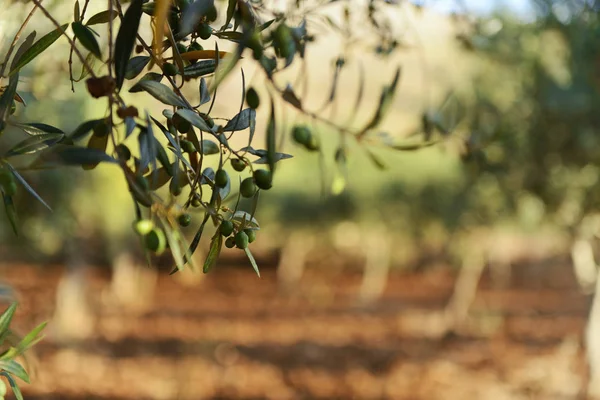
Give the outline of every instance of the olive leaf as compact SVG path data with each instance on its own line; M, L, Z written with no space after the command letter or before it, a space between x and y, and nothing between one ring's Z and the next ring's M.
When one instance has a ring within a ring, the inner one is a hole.
M75 36L85 48L93 54L99 59L102 59L101 51L98 43L91 30L80 22L72 22L71 26Z
M90 18L86 24L87 25L93 25L98 24L107 23L114 19L118 16L118 12L114 10L106 10L96 14L91 17Z
M246 129L250 127L256 120L256 110L249 108L243 110L235 116L223 127L223 131L238 131Z
M400 78L401 68L398 68L395 74L391 84L383 89L380 98L379 104L377 109L373 117L369 123L363 128L359 134L359 137L364 135L368 131L374 128L378 125L388 112L395 94L395 91Z
M413 151L418 150L435 145L435 144L439 143L439 140L433 140L429 141L412 143L398 143L387 146L396 150L405 151Z
M205 14L210 9L214 6L214 0L196 0L185 7L183 11L181 21L180 34L186 35L190 34L196 25Z
M18 155L31 154L49 147L61 140L65 135L62 133L42 133L37 135L29 137L26 139L18 143L6 152L5 157L10 157Z
M198 149L202 154L207 155L211 155L220 153L220 146L215 143L209 140L205 139L200 142L200 149Z
M287 85L283 92L282 91L282 96L283 100L284 100L296 108L300 110L303 110L302 105L300 100L296 95L291 85Z
M200 95L200 105L206 104L206 103L210 102L211 98L205 78L201 78L200 83L199 89Z
M14 233L18 236L18 218L16 210L12 196L3 193L3 198L5 209L5 211L13 229Z
M23 367L17 361L13 360L0 360L0 369L22 380L27 383L31 383L30 382L29 376Z
M210 248L206 259L203 266L203 272L208 273L212 268L216 262L221 251L223 239L223 237L219 231L217 230L213 236L211 240Z
M13 302L2 314L0 317L0 343L1 345L9 332L10 325L16 311L17 303Z
M37 136L46 133L52 133L61 134L65 135L63 131L50 125L45 124L41 123L30 123L26 124L18 123L13 124L18 127L31 136Z
M150 61L150 57L146 56L137 56L130 59L128 63L125 78L129 80L133 79L139 75Z
M234 15L237 4L237 0L228 0L228 6L226 14L226 19L224 25L222 26L221 31L222 31L228 27L230 22Z
M81 17L80 16L80 5L78 0L76 0L74 4L74 20L75 22L79 22Z
M243 249L248 258L254 270L260 279L260 272L257 264L249 248L247 247Z
M124 15L115 41L114 58L114 66L117 88L119 89L122 87L125 77L129 60L134 47L142 13L143 0L133 0Z
M49 210L52 211L51 207L45 202L42 198L28 183L17 171L12 165L8 163L4 163L15 177L28 192L32 195Z
M23 396L17 384L13 378L10 374L4 371L3 370L0 374L6 378L15 396L16 400L23 400Z
M150 80L141 80L135 84L134 88L139 88L145 91L151 95L151 96L165 104L180 107L187 107L186 103L167 86L161 83Z
M379 156L374 153L369 149L365 147L364 148L365 150L370 159L378 169L382 170L386 170L388 168L386 164L379 158Z
M73 140L77 140L82 138L86 136L99 124L104 123L105 119L95 119L93 120L85 121L76 128L68 137Z
M18 356L22 354L31 347L38 342L44 337L39 335L47 324L47 322L43 322L30 331L19 343L16 348L16 352L14 356Z
M199 129L203 131L212 132L212 130L207 123L202 117L192 110L186 109L181 109L176 111L176 115L177 114L189 122L194 126Z
M273 100L271 97L271 106L270 117L269 122L267 127L266 142L266 159L270 170L274 172L276 160L276 129L275 112Z
M219 62L218 66L215 71L215 75L214 79L211 83L211 87L209 89L212 93L219 85L229 74L233 69L240 59L244 47L238 44L235 50L222 60Z
M174 138L172 134L158 121L155 118L151 117L152 121L156 124L166 137L171 145L172 146L171 150L175 153L178 159L182 162L191 170L194 170L188 161L183 155L180 148Z
M182 253L180 244L182 240L180 231L173 229L167 220L163 218L161 219L164 230L171 253L174 259L179 270L183 270L185 266L186 262Z
M15 96L18 82L18 74L11 76L8 86L4 90L0 96L0 121L6 121L9 116L14 96Z
M107 154L101 149L90 147L87 148L74 146L66 146L53 152L56 160L63 164L70 165L96 165L102 162L117 163L117 160Z
M18 61L14 62L11 66L11 70L8 76L11 76L17 72L45 50L56 41L67 28L69 24L64 24L59 28L47 34L41 38L24 52L18 59Z
M203 220L190 245L188 249L187 254L193 255L197 248L200 242L206 224L210 217L210 213L206 213ZM180 270L176 267L169 273L172 275ZM187 262L188 256L186 255L184 258L184 262Z
M184 73L186 77L191 78L195 78L214 73L216 69L217 65L216 61L214 59L210 60L211 59L207 60L199 61L184 68Z
M21 57L24 53L26 51L32 46L36 36L36 31L32 31L26 38L20 46L16 53L11 64L10 69L11 71L14 70L17 63Z
M163 75L155 72L147 72L142 78L141 77L139 82L146 81L150 81L159 82L163 79ZM134 86L128 90L131 93L135 93L143 91L143 88Z
M149 181L149 186L150 190L155 191L164 186L172 178L168 168L172 170L172 166L167 167L163 167L158 169L153 170L147 177L148 183Z

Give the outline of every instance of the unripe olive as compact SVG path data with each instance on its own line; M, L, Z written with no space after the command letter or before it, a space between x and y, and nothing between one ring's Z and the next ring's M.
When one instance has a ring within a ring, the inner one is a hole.
M259 107L260 101L258 94L255 89L251 87L252 88L249 88L246 94L246 101L249 107L253 109L255 109Z
M246 165L244 161L240 159L234 158L232 158L231 161L231 165L234 170L238 172L239 172L243 171L246 167Z
M194 153L197 151L194 145L191 141L185 140L180 140L180 145L182 150L187 153Z
M272 186L272 175L270 171L263 169L257 169L259 170L255 170L253 175L256 185L257 186L261 189L266 190L270 189Z
M199 24L196 30L196 32L201 39L206 40L210 38L212 34L212 29L208 24L202 23L200 24Z
M119 144L116 148L116 151L119 156L122 160L127 161L131 158L131 152L127 146L123 144Z
M235 242L235 238L233 237L228 237L225 242L225 246L228 248L232 248L235 247L236 243Z
M191 218L190 214L185 213L178 216L177 220L180 226L185 227L189 226L191 223Z
M238 248L243 249L247 248L249 243L249 239L247 234L243 231L239 231L235 236L235 243Z
M185 119L178 114L174 114L172 118L172 122L177 131L181 133L187 133L191 127L191 126L190 122Z
M218 187L222 188L226 186L229 180L227 172L224 170L220 169L216 171L215 178L215 185Z
M234 228L234 226L232 222L227 220L223 220L220 225L219 230L221 234L222 235L226 237L230 236L233 232Z
M245 229L244 231L248 237L248 242L251 243L255 241L256 239L256 230L249 229Z
M309 128L303 125L298 125L293 128L292 132L292 136L295 142L302 145L306 145L309 141L312 136L312 135Z
M177 68L174 64L166 62L163 65L163 71L165 75L169 76L173 76L177 74L178 73L178 69Z
M255 184L253 178L245 178L241 183L240 188L240 192L243 197L248 198L253 197L256 192L257 189Z
M140 235L144 236L150 233L154 227L154 224L152 220L144 219L134 222L133 227L135 232Z
M147 249L157 254L161 254L166 248L167 243L166 242L166 238L164 233L161 229L155 228L150 231L144 238L144 241Z
M212 22L216 21L218 15L217 14L217 10L215 6L213 4L207 11L205 15L207 21Z
M182 190L181 186L177 183L176 184L176 179L171 179L170 183L169 188L170 193L174 196L178 196L181 194Z
M201 199L199 197L195 196L194 196L191 202L192 207L196 208L201 206Z
M200 43L196 42L192 42L188 47L187 51L189 52L192 51L199 51L204 50L202 45Z
M305 144L305 148L310 151L315 151L319 149L319 145L316 138L312 135L311 135L309 139L308 143Z
M187 46L185 44L181 43L178 43L176 44L178 52L181 54L181 53L185 53L187 50Z

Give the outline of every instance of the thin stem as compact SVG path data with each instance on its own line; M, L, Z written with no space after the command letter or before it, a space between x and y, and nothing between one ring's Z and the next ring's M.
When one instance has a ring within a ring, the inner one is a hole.
M3 75L7 64L19 38L35 12L37 10L39 3L36 3L24 21L15 35L10 45L3 63L2 63L0 71L0 79ZM40 2L43 0L39 0Z
M68 59L69 68L69 72L71 83L71 89L73 93L75 92L74 85L73 71L72 68L74 47L73 45L70 49L69 60ZM82 11L79 17L79 20L82 21L85 15L88 6L89 0L86 0ZM74 41L74 43L76 39L75 37Z

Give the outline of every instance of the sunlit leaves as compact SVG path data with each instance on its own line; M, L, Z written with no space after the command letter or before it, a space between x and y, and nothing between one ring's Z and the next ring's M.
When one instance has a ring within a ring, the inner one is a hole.
M64 24L64 25L47 34L41 38L25 51L23 53L16 62L11 66L11 70L9 75L12 75L18 71L30 62L39 55L57 40L67 28L69 24Z
M143 0L133 0L123 17L120 28L116 37L114 53L114 66L117 88L120 89L124 81L130 57L134 47L142 13Z

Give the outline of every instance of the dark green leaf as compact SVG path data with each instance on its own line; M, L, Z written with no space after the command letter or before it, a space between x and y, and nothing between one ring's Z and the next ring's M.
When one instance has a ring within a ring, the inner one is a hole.
M98 24L107 23L114 19L118 16L118 11L117 13L114 9L111 14L110 10L106 10L96 14L91 17L90 18L86 24L87 25L93 25Z
M367 148L364 149L371 160L377 167L378 169L383 170L387 169L386 165L377 155Z
M223 129L223 131L238 131L246 129L252 125L256 120L256 111L250 108L246 108L248 109L243 110L237 115L230 120Z
M204 119L198 114L195 111L187 109L181 109L176 111L177 114L189 122L194 126L199 129L203 131L212 132L212 129L208 125Z
M42 336L40 334L46 326L48 322L43 322L29 332L20 342L17 346L17 355L23 354L27 350L40 340L41 340Z
M71 24L75 36L85 48L93 54L99 59L102 59L101 51L98 43L94 35L88 27L84 25L80 22L74 22Z
M169 142L173 147L172 150L176 155L178 159L186 165L190 170L194 170L188 161L183 155L180 148L177 144L173 135L158 121L152 117L151 118L154 122L160 129L167 138Z
M9 76L14 74L30 62L45 50L56 41L67 28L69 24L65 24L53 31L47 34L41 38L19 57L18 61L14 63L10 72Z
M267 162L271 171L274 171L276 161L275 157L276 153L276 130L275 113L274 104L271 98L271 106L270 117L269 122L267 128L266 140L266 144L267 154L266 153Z
M8 85L0 96L0 121L6 121L9 116L13 101L15 95L18 82L18 74L11 76Z
M30 382L29 376L25 370L17 361L13 360L4 360L0 362L0 369L22 380L27 383L31 383Z
M212 35L219 38L228 40L237 43L241 42L244 37L243 33L242 32L232 31L225 31L223 32L216 32Z
M9 330L10 324L16 311L17 303L13 302L3 313L0 317L0 345L8 334Z
M300 110L302 110L302 105L300 99L298 98L290 85L288 85L284 91L282 93L282 98L287 102L296 108Z
M210 60L205 60L199 61L194 64L188 66L184 68L184 72L185 76L191 78L195 78L211 74L215 72L217 64L215 60L208 59Z
M139 75L150 61L150 57L146 56L137 56L130 59L128 63L127 70L125 75L125 79L133 79Z
M79 22L81 17L80 14L80 5L78 0L76 0L74 6L74 20L75 22Z
M187 35L191 33L196 25L205 14L208 10L214 6L214 0L197 0L187 6L183 11L181 20L180 35Z
M10 157L18 155L31 154L44 149L53 145L59 141L65 136L61 133L42 133L36 136L32 136L18 143L9 150L5 155L5 157Z
M158 140L154 136L154 146L156 150L156 157L163 167L167 168L171 166L169 159L165 150Z
M212 268L216 262L221 251L223 239L223 237L218 230L217 230L214 236L212 237L209 251L203 267L203 272L208 273Z
M78 140L85 137L93 130L95 126L106 121L103 119L96 119L92 120L86 121L79 125L69 136L73 140Z
M237 0L228 0L228 6L226 16L226 20L221 30L223 30L227 28L230 22L234 15L237 4Z
M292 158L293 156L289 154L281 153L276 152L273 156L272 159L275 163L281 160ZM267 155L264 155L260 157L260 158L253 162L255 164L268 164L269 162Z
M249 248L247 247L245 248L244 249L244 253L245 252L254 270L257 274L260 279L260 274L258 266Z
M49 154L52 154L51 160L60 164L71 165L96 165L101 162L117 163L117 160L105 153L105 151L99 148L89 147L88 148L72 146L65 146Z
M28 192L32 195L49 210L52 211L51 207L44 201L41 197L26 181L16 170L13 166L8 163L5 163L5 164L17 179Z
M264 30L268 28L276 19L272 19L268 21L259 26L258 29L259 32Z
M387 113L392 103L395 93L396 88L399 81L401 69L398 68L390 85L384 88L381 94L379 104L377 109L373 117L369 123L363 129L359 135L360 136L364 135L368 131L376 127L383 119Z
M139 82L148 80L150 81L159 82L163 79L163 75L158 73L152 72L148 72L141 78ZM129 89L130 94L131 93L135 93L143 91L142 87L137 87L135 86Z
M220 146L215 143L209 140L204 139L200 144L201 148L199 149L198 149L202 154L207 155L217 154L220 153Z
M18 236L18 218L12 196L9 196L3 193L3 199L6 213L15 234Z
M136 41L136 37L138 32L142 11L143 0L133 0L124 15L115 41L114 58L114 65L117 88L120 89L123 84L127 70L127 66Z
M40 123L32 123L24 124L16 123L14 125L20 128L28 134L32 136L37 136L41 134L48 133L64 134L63 131L55 127L46 124Z
M232 217L232 220L237 222L243 226L244 226L244 229L249 229L258 230L260 227L258 221L249 213L245 211L236 211Z
M199 90L200 94L200 105L206 104L206 103L210 102L211 98L206 81L203 77L200 81L200 86Z
M141 80L133 87L137 87L147 92L155 98L165 104L180 107L188 107L183 100L173 92L173 90L161 83L149 80Z
M16 400L23 400L23 397L21 392L17 384L10 374L4 372L0 372L0 375L3 375L8 381L15 396Z
M13 58L13 60L11 64L10 69L12 72L17 64L17 63L21 57L32 45L35 39L36 35L36 31L32 31L23 42L15 54Z
M150 190L155 191L165 185L171 178L171 174L166 167L162 167L151 172L147 179L149 183ZM171 166L167 167L171 169Z

